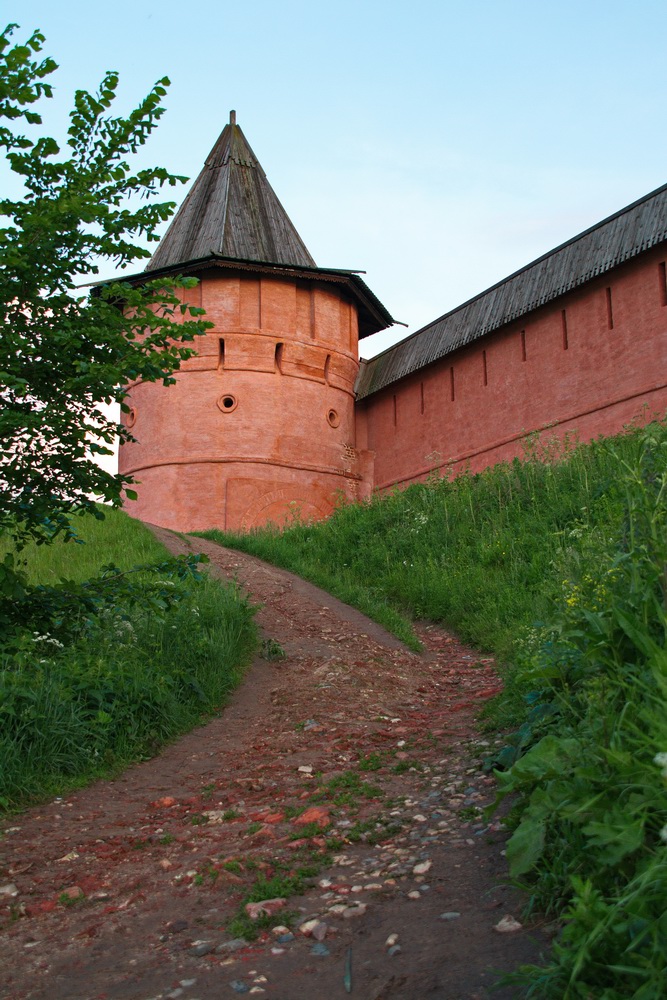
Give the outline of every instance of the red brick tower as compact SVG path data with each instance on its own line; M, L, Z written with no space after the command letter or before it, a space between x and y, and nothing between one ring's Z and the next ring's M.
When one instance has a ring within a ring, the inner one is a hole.
M214 326L195 344L197 356L184 363L173 387L139 383L131 389L131 412L124 416L137 440L120 448L119 469L137 479L138 500L126 503L128 512L145 520L182 531L215 527L246 530L268 522L281 524L293 517L321 518L331 513L338 498L353 499L369 495L372 485L370 454L356 449L353 389L358 370L358 339L387 327L394 321L356 272L318 268L279 202L232 113L230 119L145 272L151 278L169 274L197 275L199 286L185 293L190 303L203 307Z

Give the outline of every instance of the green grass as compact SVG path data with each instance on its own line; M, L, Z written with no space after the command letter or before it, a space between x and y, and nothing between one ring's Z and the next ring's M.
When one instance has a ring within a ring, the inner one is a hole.
M165 549L145 526L121 511L111 508L103 508L105 515L104 520L99 521L90 516L78 516L73 519L73 524L82 545L73 540L66 543L58 539L51 545L28 545L23 551L28 577L32 584L57 584L61 578L81 582L97 575L105 564L112 563L122 570L128 570L139 564L162 562L168 555ZM9 548L4 539L0 538L0 559Z
M245 535L208 531L204 536L253 554L298 573L358 608L415 647L410 621L426 619L452 627L464 639L508 662L515 657L520 630L545 619L563 584L556 565L564 552L576 545L577 533L597 528L612 529L622 515L615 461L601 441L579 447L532 444L529 459L498 466L480 474L438 479L360 504L343 506L326 522L293 525L281 532L267 527ZM636 435L630 434L617 442L622 452L629 454L636 445Z
M156 753L164 742L191 728L222 706L240 679L257 643L252 608L233 586L224 587L207 577L179 580L166 570L132 578L132 599L124 603L122 587L118 601L73 616L70 604L64 616L55 609L47 626L13 635L11 646L0 647L0 807L14 808L42 796L54 794ZM169 554L142 525L120 512L110 511L103 522L82 518L79 531L86 544L60 543L23 550L31 583L55 586L62 577L80 584L112 562L125 572L138 562L164 563Z
M253 920L248 915L245 909L246 903L255 902L283 897L287 899L292 896L301 895L324 865L324 859L320 856L295 870L277 873L271 877L261 876L257 878L250 889L244 896L234 916L226 927L228 935L254 941L262 931L280 925L290 926L295 914L288 910L283 909L272 915L262 915Z

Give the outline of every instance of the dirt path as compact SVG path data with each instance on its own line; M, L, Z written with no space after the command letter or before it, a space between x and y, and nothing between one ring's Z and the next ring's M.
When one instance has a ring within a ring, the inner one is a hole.
M257 615L264 637L284 647L286 658L269 662L257 657L243 685L220 716L114 781L103 782L12 819L0 843L0 887L15 886L16 895L0 895L0 916L3 923L1 997L52 1000L217 1000L247 993L277 1000L328 1000L349 995L363 1000L483 1000L498 977L495 971L538 959L546 944L535 929L501 933L494 928L507 913L519 917L520 901L498 881L505 875L502 829L482 818L479 810L493 798L493 782L479 770L485 747L474 730L474 711L499 686L491 663L436 626L419 628L426 653L419 657L362 615L292 575L244 555L196 539L194 546L210 555L213 573L237 579L263 607ZM229 924L256 879L289 876L322 866L304 893L288 899L293 934L262 931L255 942L238 941ZM185 551L189 542L156 528L156 535L175 553ZM512 1000L513 989L493 992L499 1000ZM311 918L316 921L309 936L298 929Z

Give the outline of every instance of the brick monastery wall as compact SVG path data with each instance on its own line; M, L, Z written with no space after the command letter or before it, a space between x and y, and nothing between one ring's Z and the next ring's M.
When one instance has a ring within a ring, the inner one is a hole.
M473 472L523 454L528 433L543 430L543 439L573 433L581 440L617 432L636 418L644 421L667 411L667 284L665 274L665 249L664 245L622 265L603 276L413 374L363 400L357 407L357 442L375 453L374 486L379 491L421 480L436 469L469 467Z
M175 385L136 384L130 392L131 413L124 416L137 440L120 448L119 471L137 478L138 501L125 503L129 514L177 530L200 530L212 527L246 529L270 521L279 524L298 513L307 518L321 518L331 513L338 494L352 500L370 493L366 458L355 450L354 385L358 369L357 310L336 289L320 282L303 282L214 270L202 274L199 286L184 293L192 304L202 306L215 327L194 344L198 355L183 364Z

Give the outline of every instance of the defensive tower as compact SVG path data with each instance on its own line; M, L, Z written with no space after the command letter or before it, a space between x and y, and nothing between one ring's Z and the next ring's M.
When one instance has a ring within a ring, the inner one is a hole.
M369 495L372 488L372 455L358 449L355 436L354 387L358 371L358 339L390 326L394 321L356 272L318 268L272 189L233 113L145 271L146 278L172 274L196 275L200 284L182 293L191 304L202 307L214 326L194 344L198 354L183 364L173 387L138 383L131 388L130 413L123 416L137 441L121 446L119 471L136 476L138 501L128 503L128 512L148 521L183 531L216 527L245 530L269 522L281 524L295 515L319 519L332 512L338 496L353 500Z

